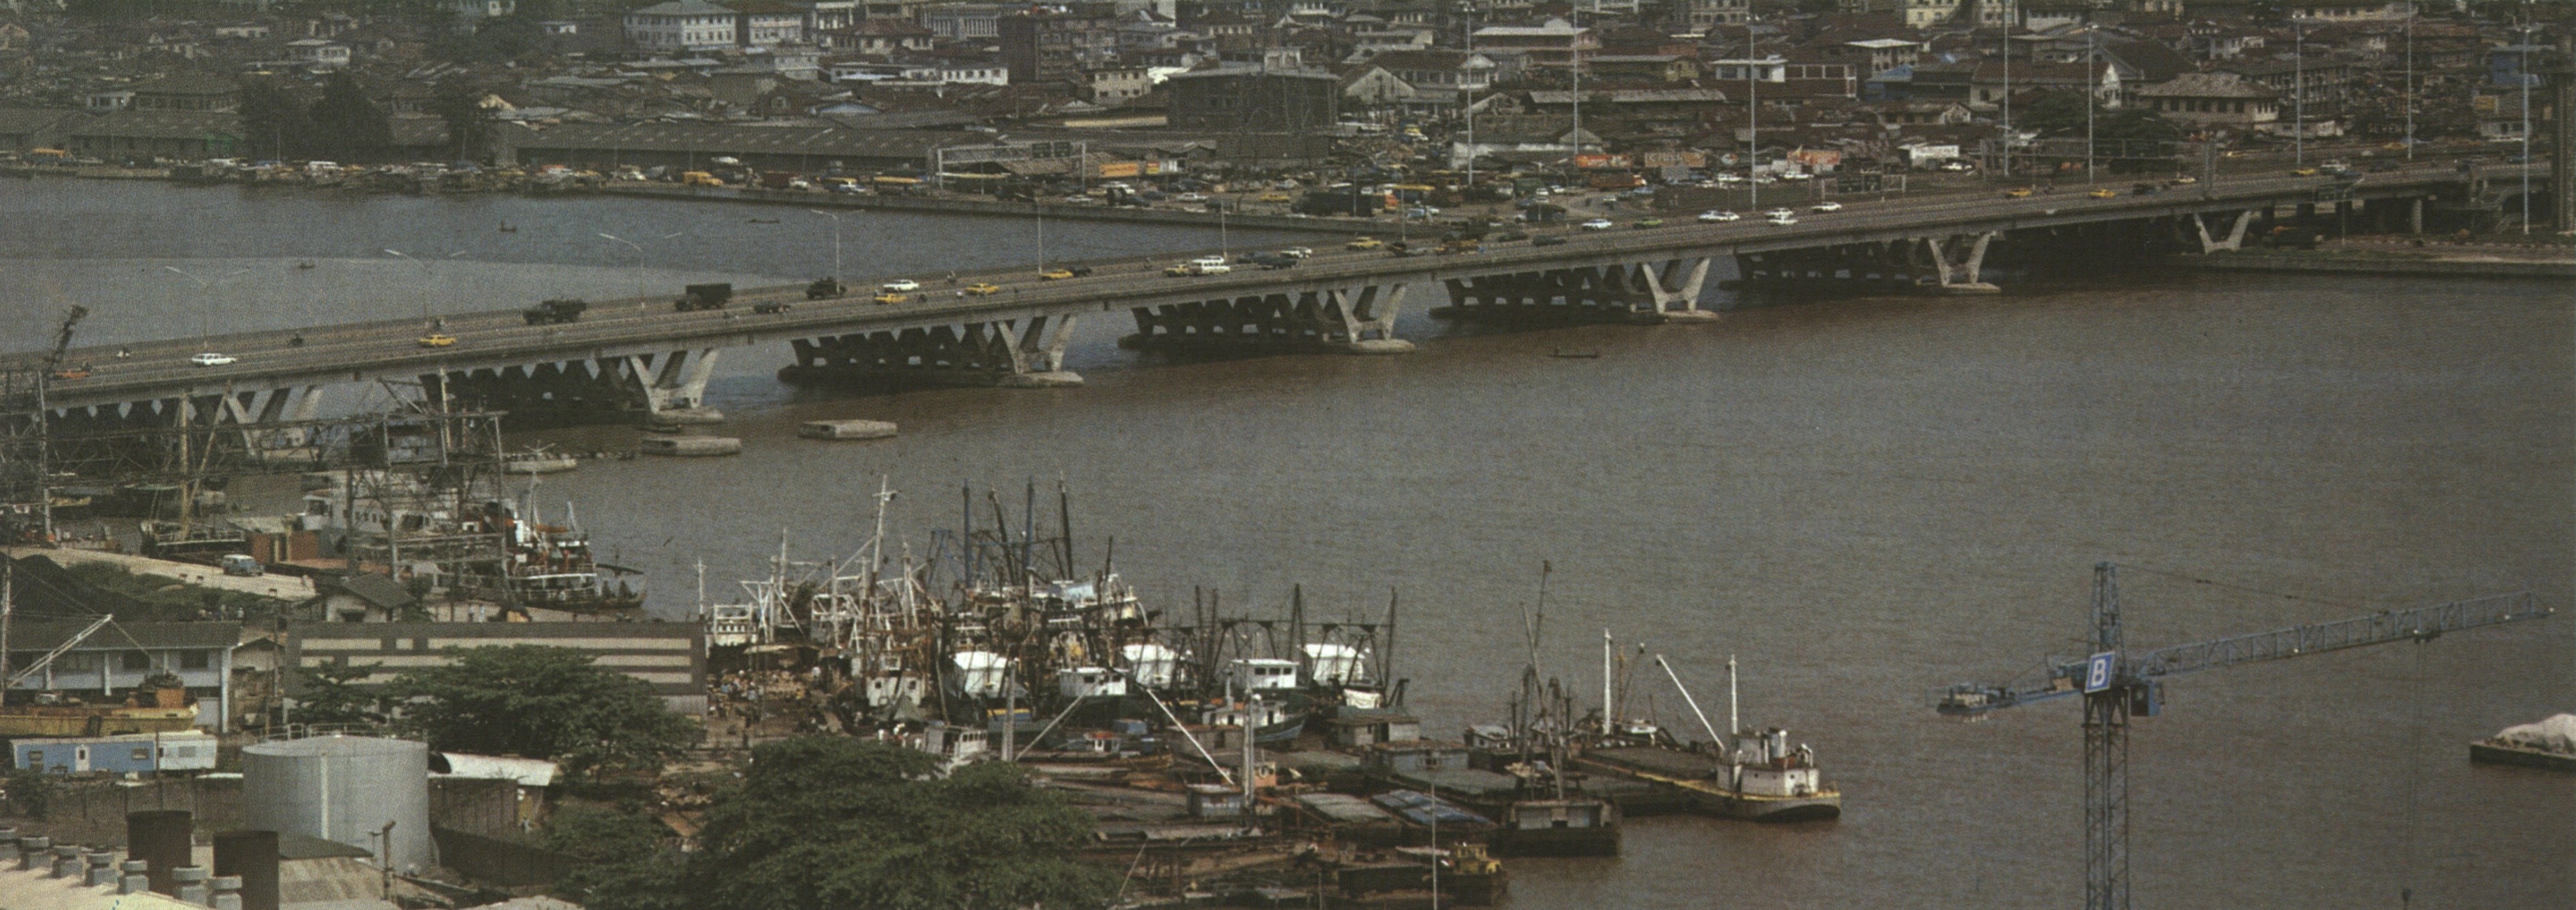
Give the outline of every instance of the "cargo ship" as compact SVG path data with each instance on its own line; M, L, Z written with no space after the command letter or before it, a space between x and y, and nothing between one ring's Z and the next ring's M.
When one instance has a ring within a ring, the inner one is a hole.
M2492 737L2469 744L2472 762L2495 764L2512 764L2565 772L2576 772L2576 714L2558 714L2538 722L2508 727Z
M1811 748L1802 743L1792 747L1785 729L1775 728L1754 732L1742 727L1735 708L1735 661L1728 660L1730 733L1721 734L1713 728L1667 662L1656 658L1711 737L1708 742L1682 743L1656 725L1640 723L1618 724L1593 740L1573 761L1576 768L1653 785L1685 800L1694 811L1721 817L1768 822L1819 821L1840 817L1840 792L1825 784Z

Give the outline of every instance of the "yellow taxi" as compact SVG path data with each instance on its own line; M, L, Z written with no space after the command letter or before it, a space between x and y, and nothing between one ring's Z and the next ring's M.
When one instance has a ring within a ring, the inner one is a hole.
M442 333L433 333L422 337L417 340L419 346L425 348L443 348L453 346L458 340L452 336Z
M2299 176L2316 176L2320 171L2314 167L2300 167L2293 169L2292 174Z
M2033 195L2033 191L2030 188L2025 187L2021 188L2013 188L2005 191L2004 196L2008 198L2016 199L2027 198Z
M2115 198L2117 194L2114 190L2107 188L2096 188L2087 194L2090 198L2099 199L2106 199Z
M964 293L978 296L996 294L1002 289L998 286L990 283L976 282L968 285L963 288Z
M1258 197L1259 201L1265 203L1288 203L1292 201L1292 197L1288 193L1278 192L1265 193Z
M1061 268L1053 268L1042 271L1038 276L1043 280L1061 280L1073 278L1075 274L1069 270Z
M1376 250L1384 246L1383 242L1373 237L1362 237L1345 243L1345 249L1356 251Z
M889 291L875 295L872 299L876 304L885 305L904 303L909 299L908 295Z

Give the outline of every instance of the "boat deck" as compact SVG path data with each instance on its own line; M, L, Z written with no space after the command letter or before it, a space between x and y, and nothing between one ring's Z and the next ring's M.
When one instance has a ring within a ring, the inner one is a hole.
M1724 765L1717 757L1668 749L1640 746L1636 747L1619 747L1585 750L1583 758L1624 769L1680 780L1696 780L1714 777Z

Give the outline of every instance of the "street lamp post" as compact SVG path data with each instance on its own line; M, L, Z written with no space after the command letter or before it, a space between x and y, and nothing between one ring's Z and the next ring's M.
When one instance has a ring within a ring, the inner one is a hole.
M2404 35L2405 79L2403 98L2405 121L2405 154L2407 162L2412 163L2415 156L2415 95L2414 56L2412 50L2412 30L2417 13L2415 5L2409 2Z
M841 236L841 219L838 214L820 210L808 209L814 214L829 218L832 222L832 234L833 264L831 276L836 282L843 271Z
M638 243L606 233L598 233L596 236L628 247L636 252L635 277L637 284L637 295L639 299L647 295L644 277L644 252Z
M1759 144L1758 133L1759 109L1758 105L1759 61L1754 17L1748 4L1745 22L1747 41L1746 46L1748 115L1747 171L1748 209L1759 212Z
M2089 22L2086 27L2087 41L2087 52L2085 61L2087 133L2086 173L2088 185L2095 182L2097 172L2095 111L2098 99L2099 85L2096 76L2096 28Z
M240 269L209 279L177 267L164 265L165 269L189 279L199 287L201 295L209 293L211 288L217 281L224 280L250 272L250 268ZM211 335L211 299L200 300L197 308L201 315L200 344L204 345Z
M432 299L435 293L434 288L429 286L430 279L434 279L433 261L422 260L392 248L382 248L380 252L420 265L424 270L424 286L421 301L424 322L430 332L440 328L432 314ZM464 255L467 251L459 250L444 257L451 259Z
M2531 86L2535 79L2530 66L2531 26L2526 22L2522 29L2523 35L2519 49L2520 61L2516 70L2521 86L2521 113L2522 117L2521 144L2522 153L2520 162L2522 199L2521 234L2529 236L2531 224L2531 130ZM2563 118L2569 116L2569 112L2559 111L2556 116ZM2561 148L2556 152L2560 155L2569 154L2569 150Z
M2305 136L2304 103L2306 88L2304 77L2304 25L2293 18L2294 40L2294 152L2294 166L2304 169L2304 140Z

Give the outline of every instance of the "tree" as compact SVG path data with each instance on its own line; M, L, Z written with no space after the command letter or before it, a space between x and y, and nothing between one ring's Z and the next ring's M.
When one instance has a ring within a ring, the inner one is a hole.
M287 718L292 722L339 726L373 725L382 723L385 719L377 694L355 684L371 675L379 665L327 665L297 667L300 694Z
M483 159L492 135L492 123L489 113L480 105L485 92L462 77L443 80L438 83L431 110L444 121L452 147L455 161L479 161Z
M1003 761L972 764L938 779L936 758L898 745L841 737L809 736L759 746L742 782L718 794L708 812L701 848L690 869L691 894L712 910L967 910L1101 906L1115 893L1115 876L1107 869L1074 857L1072 849L1089 838L1090 818L1058 795L1032 786L1023 768Z
M326 82L322 96L307 113L313 129L315 152L341 162L380 160L393 144L389 118L367 96L355 78L344 72L336 73Z
M2180 138L2180 130L2155 111L2139 108L2088 107L2085 94L2077 91L2047 92L2015 112L2015 127L2032 131L2041 137L2081 139L2087 135L2089 112L2093 151L2106 169L2117 171L2172 170L2172 157L2147 157Z
M570 869L552 885L557 894L594 910L689 910L693 905L684 889L684 863L668 828L653 819L608 808L574 804L556 811L539 845L565 859Z
M520 644L508 647L448 648L449 664L404 672L386 687L386 696L403 710L399 726L424 738L435 749L554 760L577 778L614 770L655 768L683 753L701 735L696 723L668 711L643 680L593 666L591 655L564 648Z
M238 112L252 158L280 160L307 157L314 130L305 105L277 84L267 80L244 81L239 91Z

